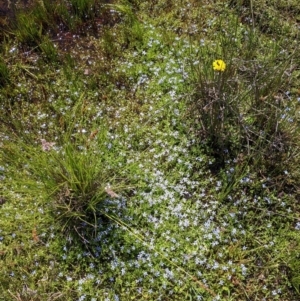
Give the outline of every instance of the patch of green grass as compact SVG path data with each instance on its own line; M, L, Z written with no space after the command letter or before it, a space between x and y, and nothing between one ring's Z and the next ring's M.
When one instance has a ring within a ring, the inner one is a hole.
M92 0L71 0L71 3L73 10L77 16L78 16L83 19L89 19L93 14L93 12L95 8L96 1Z
M209 300L299 300L299 268L297 264L300 238L299 225L299 130L299 95L297 91L299 50L294 41L294 22L297 18L297 2L269 4L262 0L255 3L251 1L231 1L230 5L223 2L191 1L129 1L102 6L101 2L93 1L43 2L47 16L38 34L26 29L24 43L12 35L3 43L1 49L10 84L2 87L0 95L3 114L0 125L0 209L1 213L0 230L0 287L2 300ZM40 8L33 5L25 16L38 18ZM215 60L223 60L226 64L225 70L213 70ZM59 19L61 33L55 38L58 29L53 22ZM291 27L276 28L283 21ZM90 25L94 29L87 34L82 34ZM32 21L23 19L25 25ZM277 17L284 13L284 20ZM270 31L263 30L268 24ZM268 18L260 19L266 13Z
M82 94L73 109L71 115L77 121L76 128L74 123L67 125L67 132L53 140L48 141L40 136L33 140L29 138L24 142L20 132L16 133L11 138L2 148L2 162L7 168L7 176L15 179L19 184L18 191L29 195L38 193L45 196L52 204L54 214L57 215L62 224L69 232L75 229L78 234L86 223L96 230L99 211L103 211L108 204L106 199L110 194L109 184L118 193L130 186L130 178L125 176L132 166L127 163L126 171L118 165L123 161L116 156L113 144L109 142L107 125L95 123L92 132L87 135L87 123L81 115L84 109L83 95ZM114 191L111 195L117 195Z
M4 61L0 61L0 86L4 86L10 82L10 79L9 70L6 63Z
M58 52L54 43L46 36L45 35L42 40L40 44L39 43L39 48L44 55L45 55L45 59L49 61L50 62L57 62L58 58Z
M33 17L29 17L27 13L20 13L17 18L17 30L16 35L18 40L22 43L27 44L34 47L35 46L40 42L42 34L43 26L41 23L37 23L37 19Z

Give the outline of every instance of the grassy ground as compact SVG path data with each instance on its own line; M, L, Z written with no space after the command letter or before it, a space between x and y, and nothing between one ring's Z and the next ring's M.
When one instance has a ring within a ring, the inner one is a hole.
M93 0L45 1L16 2L8 17L1 20L0 99L1 111L0 142L0 301L84 300L93 301L126 300L266 300L297 301L300 296L300 264L299 133L300 77L299 36L300 4L296 1L222 1L146 1L132 0L110 3Z

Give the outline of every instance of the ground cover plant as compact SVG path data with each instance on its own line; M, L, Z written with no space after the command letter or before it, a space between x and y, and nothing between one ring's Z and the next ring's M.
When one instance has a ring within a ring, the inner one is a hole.
M300 293L299 134L299 18L300 6L297 1L278 1L272 5L266 1L137 1L44 1L17 2L1 23L0 100L1 109L0 136L0 300L106 300L299 300Z

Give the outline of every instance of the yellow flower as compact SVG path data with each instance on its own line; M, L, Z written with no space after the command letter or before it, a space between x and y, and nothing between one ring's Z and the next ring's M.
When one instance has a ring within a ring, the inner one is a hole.
M221 72L225 71L226 67L226 65L224 61L222 60L215 60L213 63L213 69L217 71L223 71Z

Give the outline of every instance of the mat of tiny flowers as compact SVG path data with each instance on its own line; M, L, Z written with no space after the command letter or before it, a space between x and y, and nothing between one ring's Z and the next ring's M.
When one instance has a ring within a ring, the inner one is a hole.
M31 110L35 117L33 133L37 137L46 137L38 139L35 147L44 152L60 151L57 123L63 127L66 120L77 117L74 107L79 97L82 101L80 109L84 116L74 122L74 135L86 135L90 144L77 146L85 154L91 149L101 157L105 152L94 147L98 141L90 133L99 122L109 119L106 151L117 155L120 172L124 179L131 178L130 193L119 191L115 198L107 195L96 219L96 228L91 229L86 225L86 232L81 232L82 240L72 233L62 232L60 226L54 222L52 205L38 194L32 199L15 190L6 175L7 166L0 166L1 184L9 201L0 205L0 262L5 267L0 278L0 285L13 299L54 300L124 301L131 300L296 300L297 283L292 281L299 276L299 266L290 260L295 260L300 244L299 204L295 200L295 195L273 189L274 179L261 176L261 171L241 166L241 158L228 158L217 174L214 169L216 159L208 154L205 143L201 144L187 117L193 81L193 66L199 65L199 47L207 44L213 46L215 42L202 40L198 42L171 33L166 40L160 25L147 21L140 25L144 33L142 45L122 54L122 59L114 63L112 72L118 81L109 87L109 95L102 95L98 88L93 90L85 80L76 82L76 77L63 70L53 70L57 75L47 99L52 109L41 110L31 103L25 103L23 109ZM280 122L290 124L294 122L299 100L288 91L283 94L284 104L280 116ZM221 69L216 69L212 64L219 56L206 58L207 68L225 71L225 61L221 60ZM194 13L191 3L179 11ZM104 47L100 42L90 39L92 47ZM214 18L207 23L208 28L217 26ZM116 167L112 155L106 165ZM200 31L195 24L192 28L182 30L195 32ZM285 169L282 176L288 178L291 172ZM130 173L128 178L128 166L136 166ZM28 128L23 136L33 135ZM24 81L19 89L29 86ZM28 124L31 116L23 116ZM4 142L10 139L1 133ZM15 98L23 97L21 92ZM83 101L86 96L90 103Z

